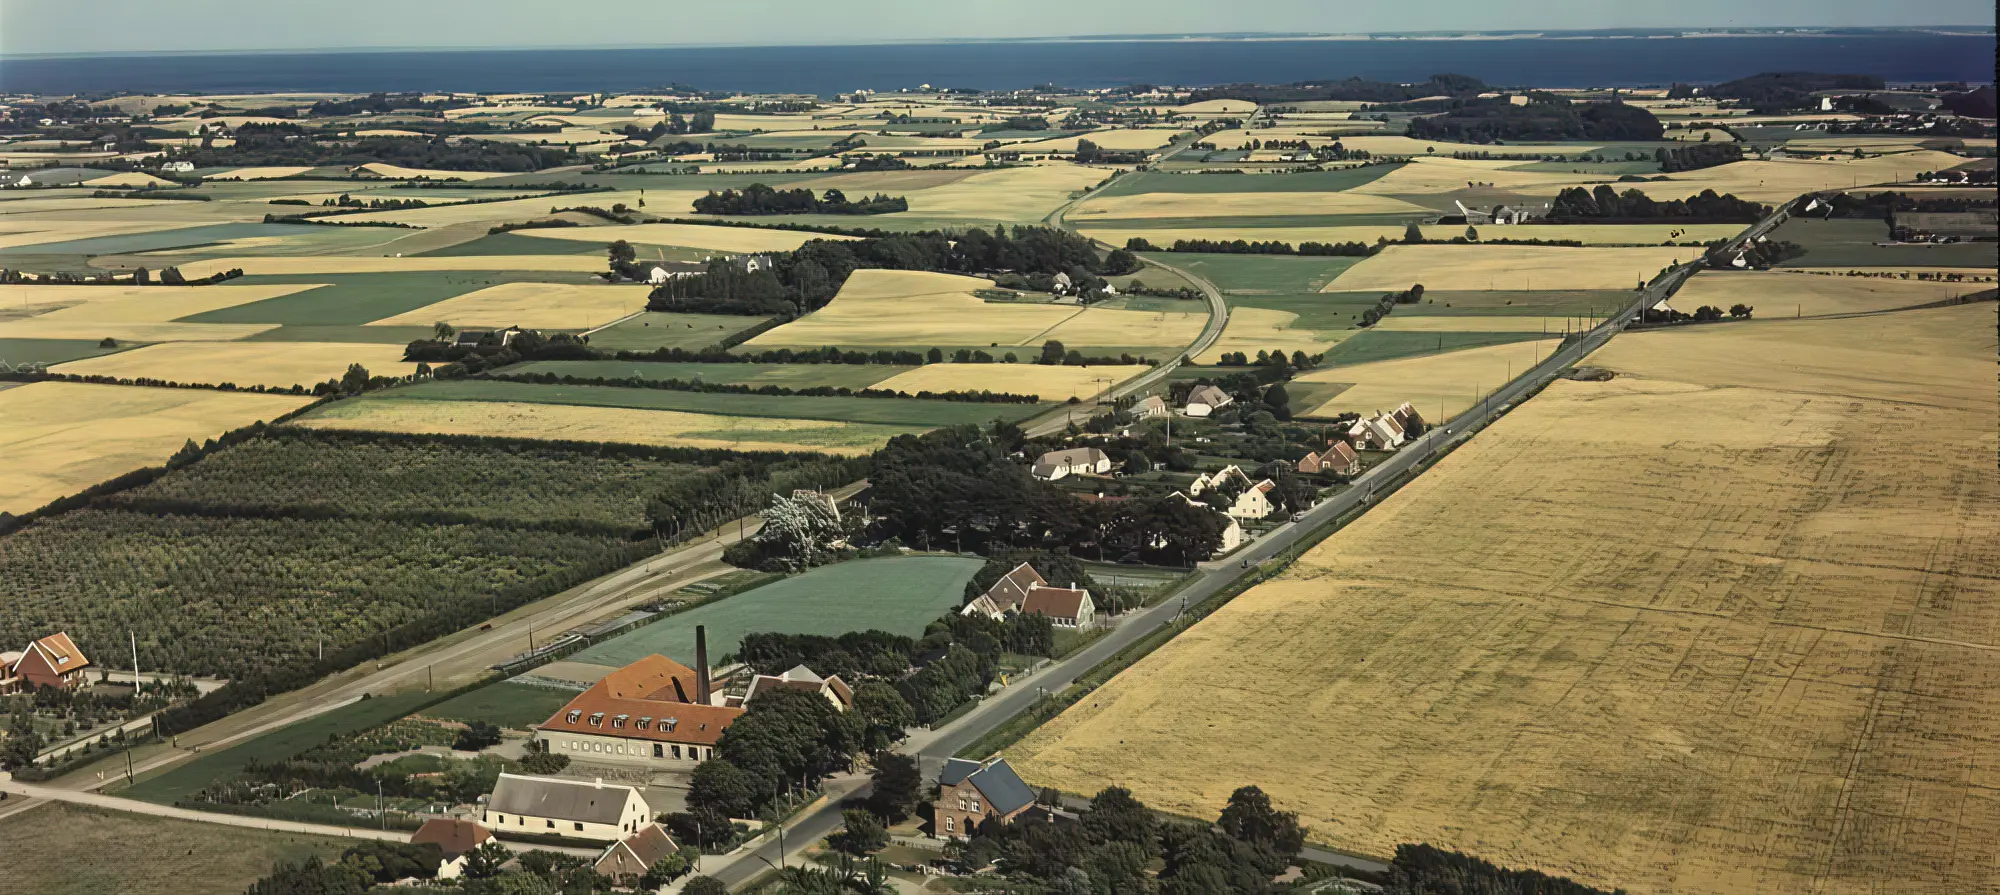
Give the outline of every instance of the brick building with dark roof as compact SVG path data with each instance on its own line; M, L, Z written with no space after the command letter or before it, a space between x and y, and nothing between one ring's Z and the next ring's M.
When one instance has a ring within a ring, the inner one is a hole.
M1008 824L1034 804L1035 794L1003 758L980 762L954 758L947 761L939 776L939 796L933 804L933 834L940 838L968 839L981 823L992 820Z

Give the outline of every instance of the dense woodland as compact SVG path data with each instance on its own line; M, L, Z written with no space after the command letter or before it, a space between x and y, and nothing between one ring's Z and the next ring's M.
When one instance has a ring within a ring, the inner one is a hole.
M1658 141L1665 131L1659 121L1647 110L1619 102L1572 102L1546 93L1530 93L1527 105L1514 105L1505 98L1453 100L1443 114L1411 119L1407 131L1411 138L1447 140L1471 143L1496 143L1506 141L1600 140L1623 141Z
M1660 147L1655 150L1655 160L1665 174L1717 166L1743 160L1744 156L1741 144L1733 142L1711 142L1707 143L1696 143L1674 148Z
M1780 114L1788 112L1818 110L1819 102L1814 91L1849 90L1863 91L1884 89L1884 80L1877 76L1852 74L1832 74L1793 71L1789 72L1767 72L1718 84L1708 91L1710 96L1724 100L1734 100L1760 114Z
M1684 200L1656 201L1640 190L1631 188L1620 194L1610 185L1601 184L1592 189L1569 187L1560 192L1547 217L1550 223L1588 222L1593 223L1754 223L1770 212L1769 206L1706 190Z
M199 167L359 165L376 162L412 168L496 172L524 172L577 163L582 160L568 148L475 140L448 141L443 137L391 137L333 138L297 125L247 123L233 131L234 145L221 148L206 141L185 157Z
M880 194L857 201L850 200L840 189L829 189L817 196L810 188L779 190L757 182L741 190L727 189L718 192L712 191L692 201L695 213L721 215L828 214L864 215L908 211L908 199Z

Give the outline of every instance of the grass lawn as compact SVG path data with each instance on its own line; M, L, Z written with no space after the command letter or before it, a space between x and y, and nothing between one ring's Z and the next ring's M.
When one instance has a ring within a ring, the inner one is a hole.
M579 255L604 253L605 247L594 243L526 236L511 232L486 235L461 244L418 253L423 256L452 256Z
M939 426L967 423L983 424L996 419L1019 420L1048 409L1049 404L997 404L900 399L745 395L608 387L548 385L500 381L440 380L397 389L380 394L400 400L503 401L665 410L747 417L764 417L898 425Z
M465 722L482 721L512 729L529 729L550 717L575 694L567 691L547 687L501 682L459 696L424 710L423 715L433 718Z
M1226 293L1315 293L1363 258L1356 257L1316 256L1280 256L1192 253L1148 253L1147 257L1179 267L1213 282Z
M960 603L964 586L984 563L979 559L948 556L904 556L851 561L823 567L684 612L596 645L568 658L572 661L621 666L656 652L687 664L693 661L695 625L705 625L712 660L733 653L743 636L756 631L834 635L851 631L877 629L910 636L920 635L927 623Z
M1836 219L1825 220L1794 218L1781 225L1772 235L1773 240L1796 242L1808 251L1805 255L1781 263L1779 267L1897 267L1901 266L1994 268L2000 265L2000 245L1992 242L1973 242L1944 245L1901 245L1879 246L1874 243L1888 239L1888 228L1883 222L1874 220Z
M53 802L13 819L0 860L8 891L41 895L100 895L104 893L178 893L182 895L238 895L282 861L301 862L313 855L329 860L353 844L353 840L285 833L107 811Z
M159 774L142 779L117 794L126 797L168 805L219 780L236 776L251 760L274 761L290 757L338 735L344 735L375 727L409 714L437 698L437 694L419 691L365 699L221 750L204 753L190 761L175 766Z
M247 276L230 281L234 284L327 284L318 288L185 317L183 322L206 323L272 323L284 325L355 326L413 310L463 294L510 282L591 283L593 276L585 273L538 271L431 271L417 272L277 275Z
M597 331L590 336L590 347L613 351L624 350L645 352L660 348L679 348L695 350L715 345L730 336L764 322L763 317L669 312L648 312Z
M1416 332L1367 331L1346 339L1326 352L1321 368L1446 352L1461 349L1544 339L1541 333Z
M698 380L711 383L773 385L794 388L808 388L821 386L863 388L914 368L894 365L702 363L664 363L617 361L544 361L523 364L505 369L505 375L549 374L574 376L581 378L622 378L641 377L651 380Z
M26 363L56 364L79 359L104 355L136 347L136 343L121 343L114 347L100 347L100 342L96 340L0 338L0 363L15 365Z
M1195 175L1182 175L1159 172L1142 172L1118 178L1096 195L1102 196L1128 195L1151 192L1196 193L1293 192L1332 192L1345 190L1374 181L1394 170L1401 165L1371 165L1362 167L1327 171L1278 174L1249 174L1227 173Z

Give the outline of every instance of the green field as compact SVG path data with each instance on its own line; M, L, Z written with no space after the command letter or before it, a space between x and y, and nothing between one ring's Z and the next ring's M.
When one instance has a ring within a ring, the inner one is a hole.
M688 392L657 389L551 385L487 380L437 380L384 392L357 400L505 401L678 411L744 417L764 417L912 426L942 426L968 423L984 424L996 419L1018 420L1038 413L1053 405L955 402L908 399L778 396Z
M2000 266L2000 242L1972 242L1941 245L1875 245L1888 238L1887 224L1878 220L1792 218L1772 233L1772 240L1796 242L1807 250L1806 255L1779 263L1779 267L1960 267L1992 269Z
M1374 181L1396 169L1401 165L1385 164L1327 171L1274 174L1252 174L1224 173L1191 175L1145 172L1121 176L1100 191L1099 196L1127 195L1152 192L1191 193L1300 192L1335 192L1349 189Z
M1325 352L1322 367L1361 363L1448 352L1453 350L1536 340L1544 337L1539 333L1491 333L1479 332L1445 333L1370 331L1352 336Z
M507 368L502 373L507 376L549 374L582 378L622 379L640 377L650 380L682 380L724 384L773 385L791 388L832 387L864 388L914 368L893 365L856 364L667 363L619 361L547 361L526 363Z
M1421 304L1399 306L1393 313L1418 316L1601 316L1630 305L1635 299L1635 293L1627 290L1600 291L1487 291L1473 292L1427 291ZM1328 293L1329 297L1350 297L1360 300L1372 300L1380 296L1376 293Z
M419 253L420 256L447 256L451 257L474 256L554 255L570 255L601 254L605 252L605 247L596 243L563 239L542 238L510 232L483 236L464 243Z
M250 336L241 341L328 342L342 342L405 345L412 341L432 339L435 331L429 326L308 325L286 325Z
M169 805L220 780L236 776L252 761L270 762L284 759L326 742L330 737L347 735L381 725L413 713L437 698L438 694L417 691L362 700L217 751L207 752L158 774L144 778L119 792L120 796Z
M1252 255L1193 253L1147 253L1146 257L1187 270L1214 283L1226 293L1315 293L1362 259L1357 257Z
M135 347L137 343L122 343L114 347L101 347L98 340L32 339L0 338L0 362L11 365L26 363L55 364L113 353Z
M669 312L647 312L627 320L621 321L592 333L589 338L591 347L602 350L647 352L660 348L677 348L697 350L715 345L724 339L764 322L763 317Z
M1098 217L1069 218L1071 225L1093 230L1100 229L1137 230L1142 229L1190 229L1219 228L1231 230L1246 228L1289 228L1367 226L1399 228L1412 221L1421 221L1428 212L1415 211L1403 214L1258 215L1218 217L1191 216L1185 217L1152 217L1132 218Z
M410 311L463 294L510 282L588 283L594 279L592 273L529 271L441 271L417 272L281 275L247 276L230 281L234 284L325 284L318 288L193 315L182 320L195 323L252 323L324 326L355 326Z
M355 842L349 839L303 835L109 811L54 802L11 819L5 849L0 851L0 872L5 874L6 892L40 895L105 895L109 893L174 893L178 895L239 895L280 862L302 862L313 855L329 861Z
M546 720L575 696L573 692L547 687L507 682L500 682L459 696L424 710L423 715L436 719L466 722L483 721L510 729L529 729Z
M1227 302L1233 307L1263 308L1297 314L1298 318L1293 325L1323 332L1336 332L1356 328L1361 311L1376 304L1379 296L1372 294L1363 296L1351 293L1322 294L1318 293L1305 294L1230 296Z
M686 664L694 661L694 626L705 625L712 662L733 653L744 634L756 632L808 633L830 635L873 628L911 636L920 635L928 622L961 603L964 585L981 566L982 560L948 556L907 556L851 561L824 567L684 612L591 647L568 658L572 661L621 666L656 652Z

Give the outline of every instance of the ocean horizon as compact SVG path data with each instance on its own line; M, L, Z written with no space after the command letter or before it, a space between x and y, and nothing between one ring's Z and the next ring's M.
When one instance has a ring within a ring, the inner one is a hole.
M601 49L470 49L0 57L0 92L35 94L134 92L195 93L432 91L481 92L627 91L681 85L707 90L828 95L858 89L891 90L920 86L1006 90L1048 84L1087 89L1142 84L1197 86L1242 82L1275 83L1354 77L1411 83L1445 72L1471 75L1498 86L1635 87L1718 82L1761 72L1800 70L1877 75L1892 83L1992 82L1995 35L1889 31L1864 34L1441 39L1213 38L1182 40L1137 39Z

